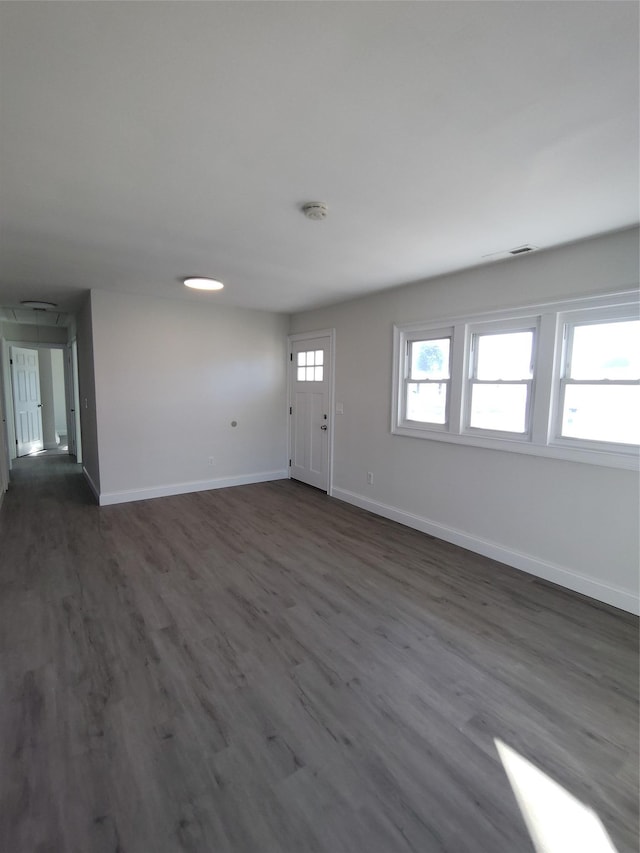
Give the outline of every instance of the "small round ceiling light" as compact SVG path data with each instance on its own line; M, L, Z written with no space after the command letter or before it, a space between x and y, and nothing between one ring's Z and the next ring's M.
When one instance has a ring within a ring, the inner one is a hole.
M30 308L42 310L54 309L57 308L57 303L47 302L49 301L31 300L21 300L20 304L26 308Z
M222 282L208 277L190 277L184 279L184 285L193 289L207 291L217 291L223 289L224 286Z
M326 218L328 214L328 207L324 202L310 202L303 204L301 210L306 217L312 220L322 220Z

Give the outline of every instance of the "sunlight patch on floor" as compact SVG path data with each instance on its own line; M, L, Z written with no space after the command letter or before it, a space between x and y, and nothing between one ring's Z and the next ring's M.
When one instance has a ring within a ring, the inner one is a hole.
M618 853L597 814L521 755L498 739L494 738L497 749L537 853Z

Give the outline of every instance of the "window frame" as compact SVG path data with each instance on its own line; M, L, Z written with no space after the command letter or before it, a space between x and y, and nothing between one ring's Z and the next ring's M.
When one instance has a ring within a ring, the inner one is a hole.
M463 421L465 434L488 436L496 438L506 438L517 441L530 441L532 433L532 418L537 372L536 367L539 320L537 316L521 318L468 324L468 371L465 377L465 385ZM525 332L533 332L531 359L531 380L500 380L492 382L480 380L475 376L478 356L476 344L478 338L484 335L492 335ZM473 388L474 384L526 385L527 391L525 407L525 429L522 433L505 430L490 429L471 426L471 408Z
M567 385L593 384L606 386L619 385L638 385L637 381L629 380L572 380L568 377L575 329L580 326L608 324L613 322L640 321L640 315L636 306L630 305L620 305L613 307L562 312L559 314L558 335L556 345L559 355L559 367L554 378L554 410L550 442L553 446L622 454L638 454L638 445L566 436L562 435L562 426L564 407L564 396Z
M393 327L393 356L391 433L395 435L573 461L638 471L640 464L639 446L562 437L559 433L562 415L560 388L562 372L565 368L565 326L575 317L587 322L604 322L614 319L640 319L640 303L638 289L538 304L460 317L445 317L429 322L396 323ZM528 434L486 430L469 426L471 360L471 343L474 332L497 329L517 331L532 327L536 322L532 358L534 372L529 400ZM451 336L447 424L441 425L411 421L404 418L406 395L403 389L409 341Z
M451 394L452 359L453 355L453 327L433 328L425 336L418 332L408 332L404 337L403 349L404 353L403 374L400 404L402 408L402 422L410 429L420 430L427 429L441 432L448 430L450 414ZM410 349L412 344L418 341L440 340L450 339L449 358L449 378L439 380L411 380L411 368ZM433 422L412 420L406 416L408 384L445 384L447 388L445 410L445 424L440 424Z

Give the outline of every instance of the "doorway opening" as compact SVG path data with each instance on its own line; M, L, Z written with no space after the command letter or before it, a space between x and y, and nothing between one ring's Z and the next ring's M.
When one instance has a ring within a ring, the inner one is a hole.
M80 461L79 433L77 415L79 411L77 382L76 355L73 345L63 345L7 342L8 360L4 375L7 439L9 462L27 456L71 455Z

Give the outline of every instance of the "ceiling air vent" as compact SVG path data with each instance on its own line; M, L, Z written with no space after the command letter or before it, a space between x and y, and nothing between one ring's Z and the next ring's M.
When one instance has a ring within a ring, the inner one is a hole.
M525 254L530 253L539 249L539 247L531 244L525 244L520 246L519 246L512 249L493 252L483 255L482 258L488 260L498 260L514 256L524 255Z

